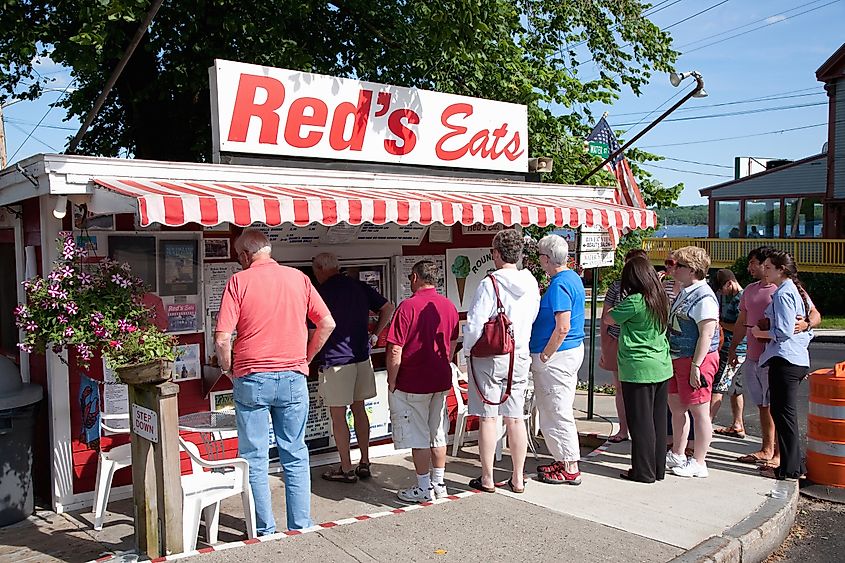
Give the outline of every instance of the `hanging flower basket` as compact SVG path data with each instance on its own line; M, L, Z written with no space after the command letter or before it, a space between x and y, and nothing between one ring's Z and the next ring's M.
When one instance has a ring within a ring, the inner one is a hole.
M158 360L140 364L127 365L116 369L116 373L122 383L129 384L147 384L160 383L171 379L172 373L172 362Z
M39 354L50 348L57 354L67 350L76 354L77 364L86 372L96 351L100 351L108 366L116 372L121 380L123 368L134 368L124 372L129 379L135 377L135 367L155 364L136 376L161 381L169 378L169 368L162 363L175 360L176 339L158 329L154 323L154 315L142 301L147 290L141 280L132 275L130 267L107 259L91 264L85 262L86 252L76 244L71 232L62 232L58 241L60 256L46 277L35 277L23 283L28 300L16 308L17 325L24 333L24 340L18 345L22 352Z

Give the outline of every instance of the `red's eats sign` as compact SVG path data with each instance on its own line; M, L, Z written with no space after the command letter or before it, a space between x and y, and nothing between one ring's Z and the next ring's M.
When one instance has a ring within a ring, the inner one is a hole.
M215 151L237 152L515 171L527 171L527 112L525 106L291 71L218 60L211 69L213 128Z

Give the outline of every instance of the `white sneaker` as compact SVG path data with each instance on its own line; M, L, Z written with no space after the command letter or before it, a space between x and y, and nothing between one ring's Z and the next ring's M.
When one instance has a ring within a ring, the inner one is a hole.
M706 464L699 464L694 458L690 458L685 465L672 468L672 471L675 475L685 477L691 477L706 478L709 474Z
M430 489L425 491L418 486L414 486L414 487L397 491L397 495L399 499L406 502L415 503L430 502L432 499L432 490Z
M447 488L445 484L441 483L442 484L433 484L431 489L433 498L438 499L444 498L448 496Z
M670 469L683 466L687 463L687 459L685 456L676 454L670 450L666 455L666 469Z

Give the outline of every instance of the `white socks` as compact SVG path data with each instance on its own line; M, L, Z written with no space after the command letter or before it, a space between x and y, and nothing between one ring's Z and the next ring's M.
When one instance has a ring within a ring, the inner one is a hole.
M431 477L429 473L422 475L417 475L418 484L419 488L426 492L431 488Z
M444 484L445 468L432 468L430 472L430 478L432 483L436 486L440 486Z

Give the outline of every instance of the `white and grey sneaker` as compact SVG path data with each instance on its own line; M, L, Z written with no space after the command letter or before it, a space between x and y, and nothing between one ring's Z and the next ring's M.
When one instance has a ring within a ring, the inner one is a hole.
M448 496L447 488L444 482L440 484L433 484L431 489L433 498L438 499L444 498Z
M418 486L415 486L411 488L399 490L397 493L398 498L403 501L411 503L415 503L430 502L432 499L432 489L424 490Z
M699 464L694 458L690 458L684 465L672 468L672 471L675 475L685 477L691 477L706 478L709 474L706 464Z
M666 453L666 469L672 469L678 467L684 466L687 462L687 458L685 456L676 454L671 450Z

